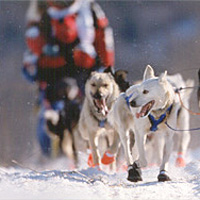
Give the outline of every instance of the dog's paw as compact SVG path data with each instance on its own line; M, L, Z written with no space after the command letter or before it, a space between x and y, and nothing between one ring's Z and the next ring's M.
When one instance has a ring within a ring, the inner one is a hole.
M108 165L114 162L115 159L114 154L113 154L108 151L106 151L103 156L101 160L101 163L105 165Z
M132 181L130 182L135 182L142 181L141 173L142 175L142 173L140 168L137 163L132 164L134 165L129 165L128 170L128 176L127 180Z
M180 153L179 153L177 158L176 161L176 167L185 167L186 164L182 154Z
M57 125L57 124L59 120L59 116L58 112L57 112L54 110L46 110L44 113L45 120L46 119L51 121L53 125Z
M95 164L94 165L92 154L91 152L88 157L88 163L87 161L88 166L94 168L98 168L99 167L99 163Z
M89 167L94 167L93 159L92 154L91 152L88 157L88 162L87 163Z
M159 176L158 174L158 178L157 176L159 182L171 181L170 177L168 176L166 171L165 170L161 170Z

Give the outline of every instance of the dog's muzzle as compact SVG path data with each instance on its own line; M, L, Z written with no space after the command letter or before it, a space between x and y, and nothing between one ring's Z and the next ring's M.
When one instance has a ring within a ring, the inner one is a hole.
M130 101L130 106L133 107L137 107L137 105L135 100L131 100L133 101Z
M108 100L104 97L103 96L101 93L96 93L93 95L91 94L93 98L93 102L96 108L97 108L97 112L100 113L104 114L102 115L105 116L108 114L108 108L106 104L106 100Z
M150 112L152 108L155 103L155 100L153 100L149 102L143 106L142 107L139 113L136 113L136 117L138 118L142 117L146 117Z

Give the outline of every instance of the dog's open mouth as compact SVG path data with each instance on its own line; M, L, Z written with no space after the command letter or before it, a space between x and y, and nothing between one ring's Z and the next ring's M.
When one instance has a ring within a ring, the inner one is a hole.
M152 108L155 102L154 100L153 100L149 102L142 107L139 113L136 113L136 117L138 118L147 116L150 111Z
M98 112L103 114L105 117L108 113L108 108L106 104L106 99L104 98L100 99L96 99L92 100L94 101L95 108L96 107Z

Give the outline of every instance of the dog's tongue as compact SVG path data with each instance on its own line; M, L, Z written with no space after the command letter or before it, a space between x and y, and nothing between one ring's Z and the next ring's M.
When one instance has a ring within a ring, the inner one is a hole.
M149 105L150 104L146 104L146 105L142 107L141 111L138 113L136 113L136 118L144 117L147 112Z
M108 107L107 107L105 99L100 99L102 100L97 100L96 102L99 109L104 116L108 114Z

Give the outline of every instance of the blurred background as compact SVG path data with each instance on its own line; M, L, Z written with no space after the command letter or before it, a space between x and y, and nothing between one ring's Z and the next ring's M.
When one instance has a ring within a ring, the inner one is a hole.
M129 71L128 78L131 83L142 78L143 72L147 64L152 65L155 69L157 75L167 69L168 74L181 73L185 80L189 78L195 80L195 85L199 84L197 73L200 66L200 2L196 1L117 1L100 0L99 3L104 10L114 31L116 58L115 69L125 69ZM40 149L36 139L36 127L37 113L35 110L35 104L37 96L36 87L25 80L21 71L23 54L25 50L25 42L24 38L25 28L25 15L29 2L27 1L4 1L0 0L0 165L9 166L13 164L12 159L23 164L30 164L36 162L41 159ZM200 147L200 131L193 131L189 148L194 149ZM194 111L200 111L197 105L196 90L194 90L190 103L190 108ZM197 116L191 116L190 123L192 128L200 126L200 118Z

